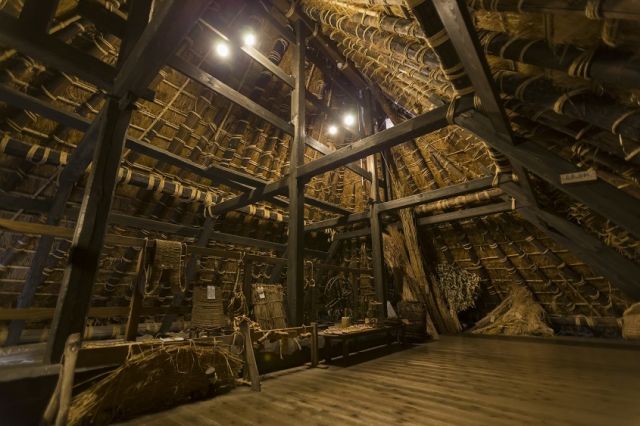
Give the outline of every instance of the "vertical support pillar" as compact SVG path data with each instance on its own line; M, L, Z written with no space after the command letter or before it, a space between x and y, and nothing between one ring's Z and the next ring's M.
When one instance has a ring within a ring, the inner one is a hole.
M369 197L370 205L370 221L374 285L376 297L381 304L381 309L378 310L378 314L382 319L386 318L387 313L386 300L386 294L384 270L382 227L378 207L380 200L380 194L379 187L376 183L378 180L377 153L367 157L367 168L371 172L372 180ZM371 114L372 108L372 103L368 92L363 92L361 111L365 137L375 133L375 128Z
M296 41L293 64L295 83L291 99L291 119L295 129L290 152L289 181L289 207L287 271L287 301L289 326L295 326L301 325L303 321L304 299L304 260L303 256L304 244L304 182L298 179L298 167L304 164L305 130L305 30L303 21L299 20L296 23Z
M118 100L110 97L104 108L105 113L101 120L98 132L98 144L95 151L91 170L85 190L69 256L69 262L65 270L45 354L45 362L57 363L60 359L68 336L74 333L84 334L85 324L102 248L107 225L107 221L116 184L117 173L119 168L127 130L132 112L129 106L124 110L120 108Z

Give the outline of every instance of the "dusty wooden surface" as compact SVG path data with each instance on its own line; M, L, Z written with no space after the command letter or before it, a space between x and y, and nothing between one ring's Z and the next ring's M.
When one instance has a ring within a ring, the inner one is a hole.
M263 393L251 393L248 388L239 388L225 395L131 420L129 425L249 425L262 424L295 425L460 424L487 425L506 424L640 425L640 350L574 346L542 343L461 337L445 337L438 341L344 368L332 365L329 369L312 369L287 373L263 382Z

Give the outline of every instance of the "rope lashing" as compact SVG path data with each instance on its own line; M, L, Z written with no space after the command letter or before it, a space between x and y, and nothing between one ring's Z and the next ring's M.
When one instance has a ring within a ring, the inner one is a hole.
M482 106L480 97L476 94L475 93L473 98L474 108L479 111L481 111Z
M525 44L521 50L519 56L519 62L525 62L524 59L525 54L526 54L530 47L539 42L543 42L543 40L539 40L535 39L537 40L532 40Z
M569 76L582 78L585 79L590 79L590 71L593 60L595 54L595 50L586 50L575 58L573 62L570 65L567 72L568 72Z
M623 114L617 119L616 119L612 125L611 130L612 133L617 134L620 126L625 120L634 115L640 113L640 109L635 109L628 111Z
M0 142L0 152L5 152L7 146L10 140L10 137L8 133L4 133Z
M243 251L237 265L233 290L233 294L229 302L227 311L234 314L232 316L245 315L248 313L248 309L246 297L240 285L240 281L241 269L247 275L245 260L246 252Z
M639 154L640 154L640 145L633 150L632 152L628 153L627 153L625 148L624 145L624 140L622 135L619 135L619 141L623 154L625 154L625 158L624 156L625 161L629 161L631 160Z
M455 97L449 104L448 108L447 109L446 118L447 122L451 125L455 125L454 118L455 120L455 112L459 97Z
M129 183L133 175L133 173L131 169L126 167L121 167L118 171L118 182L122 183L126 184L125 185Z
M431 36L426 37L427 42L431 49L434 49L440 46L446 42L449 41L449 37L447 33L445 28L444 28L439 31L433 35Z
M442 68L442 71L449 82L459 78L463 77L466 73L463 65L460 61L459 63L449 68Z
M568 101L573 97L589 93L589 89L585 88L577 88L579 89L572 90L560 96L556 101L553 106L553 111L559 114L563 114L564 107L567 101Z
M35 155L39 150L40 146L36 145L32 145L29 149L26 156L26 160L36 165L41 165L46 164L49 156L51 152L51 148L44 148L40 160L34 160Z
M585 15L588 19L595 20L599 20L603 18L602 11L602 0L587 0L585 7Z
M542 74L538 74L540 75L533 76L526 79L521 83L517 87L514 94L515 98L524 101L525 92L529 85L545 76ZM500 78L500 85L502 86L502 82L502 78ZM501 91L505 91L502 88L501 88Z

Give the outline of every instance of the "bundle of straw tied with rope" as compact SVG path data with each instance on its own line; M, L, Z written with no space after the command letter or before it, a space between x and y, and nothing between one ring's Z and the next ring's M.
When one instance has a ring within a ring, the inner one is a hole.
M115 420L122 419L143 413L165 408L190 400L219 393L233 386L242 364L242 358L232 351L232 347L217 342L213 339L199 339L198 341L190 340L160 344L150 349L134 353L131 349L128 359L119 367L73 398L68 420L68 425L105 425Z

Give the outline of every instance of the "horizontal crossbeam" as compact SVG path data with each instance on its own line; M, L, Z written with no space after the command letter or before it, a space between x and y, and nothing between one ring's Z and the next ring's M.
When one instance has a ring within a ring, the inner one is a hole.
M337 168L390 148L414 138L419 137L449 125L448 117L452 119L459 114L473 108L473 98L468 96L462 98L450 109L449 105L440 107L398 124L390 128L359 140L349 145L335 151L325 156L305 164L298 169L299 179L308 180L315 176Z

